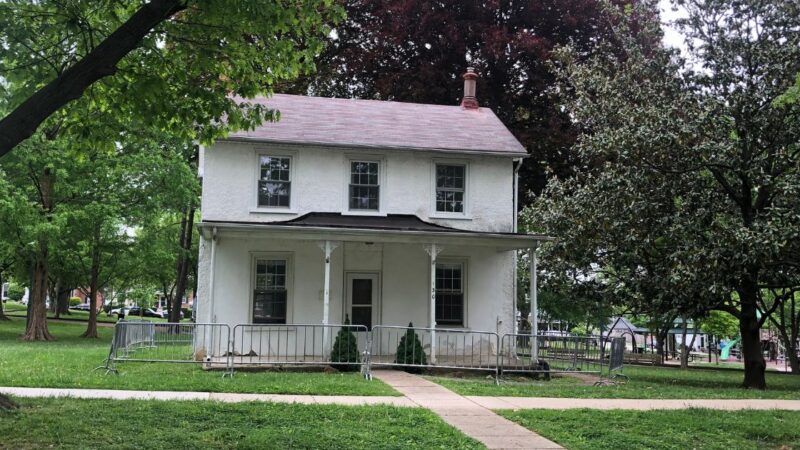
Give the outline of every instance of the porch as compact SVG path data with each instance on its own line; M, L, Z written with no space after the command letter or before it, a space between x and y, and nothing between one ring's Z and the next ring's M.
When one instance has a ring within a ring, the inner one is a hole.
M527 250L533 255L531 278L534 306L536 278L535 249L539 242L550 239L544 236L460 230L430 223L408 215L368 216L348 216L332 213L312 213L285 222L253 223L204 221L198 225L203 237L201 241L201 280L196 315L198 322L228 324L268 324L289 326L281 345L302 347L308 337L297 337L291 329L291 324L320 324L321 347L327 348L335 337L324 325L351 323L369 330L376 326L413 326L435 330L480 330L501 334L514 333L516 312L516 251ZM255 354L268 354L278 341L256 340L251 331L243 331L238 341L263 350ZM436 360L438 343L435 339L428 344L432 359ZM242 355L253 349L233 348L233 352ZM497 349L489 345L489 352L496 355Z

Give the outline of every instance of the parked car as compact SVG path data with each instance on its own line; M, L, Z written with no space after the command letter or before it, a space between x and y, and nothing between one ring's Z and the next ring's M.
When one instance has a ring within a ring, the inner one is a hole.
M119 308L111 309L107 314L107 316L119 315L121 311L125 315L123 316L128 316L130 313L131 308L129 307L122 307L124 308Z
M147 308L142 311L140 307L132 307L127 312L126 316L141 316L148 317L163 318L162 314L150 308Z
M85 304L80 304L68 307L72 310L83 311L89 311L91 310L91 306L87 303Z

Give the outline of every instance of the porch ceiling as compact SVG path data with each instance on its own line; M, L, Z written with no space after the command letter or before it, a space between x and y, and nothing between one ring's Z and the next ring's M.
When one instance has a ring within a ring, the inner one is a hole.
M373 218L363 222L351 221L347 215L343 220L330 217L323 221L317 216L307 220L293 219L292 221L264 223L258 222L203 221L198 224L198 228L205 238L210 239L213 235L244 238L270 237L275 239L320 241L324 240L339 241L393 243L460 245L494 247L501 251L534 248L540 242L553 240L552 237L528 234L483 232L455 229L425 222L413 216L393 217L384 217L382 221L377 221ZM392 222L400 224L398 228L391 227ZM419 222L419 226L415 226L415 219Z

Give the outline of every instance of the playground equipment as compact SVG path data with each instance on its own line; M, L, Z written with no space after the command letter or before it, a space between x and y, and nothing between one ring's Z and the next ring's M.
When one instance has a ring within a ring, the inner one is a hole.
M730 341L724 345L721 349L720 360L728 360L730 356L730 351L738 344L740 340L740 336L737 336L734 340Z

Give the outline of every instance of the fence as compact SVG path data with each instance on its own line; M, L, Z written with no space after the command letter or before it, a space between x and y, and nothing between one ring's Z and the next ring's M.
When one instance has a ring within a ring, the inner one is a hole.
M621 375L622 367L623 369L625 350L625 339L622 337L610 338L610 348L608 369L609 377L613 377L615 375Z
M375 326L372 330L371 344L369 356L369 366L438 368L492 371L497 375L498 361L497 351L499 340L497 333L478 331L423 328L413 328L394 326Z
M117 372L116 363L125 361L148 362L203 363L208 367L225 368L229 370L228 352L230 337L230 328L227 324L173 323L157 323L146 321L121 321L116 324L111 346L104 368L108 371Z
M596 374L601 374L604 365L603 348L599 337L585 337L518 334L505 334L501 341L501 372L553 373L578 372Z
M624 338L613 338L605 341L598 337L585 337L513 334L500 335L494 332L448 329L414 328L395 326L374 326L371 331L361 325L292 324L288 325L262 324L238 324L231 329L227 324L187 324L121 321L117 323L105 369L116 372L116 363L123 361L201 363L207 368L224 368L229 375L235 367L311 365L359 368L366 377L370 376L372 367L434 368L483 371L493 373L498 382L502 374L518 372L549 375L553 373L578 372L601 376L606 366L610 375L620 373L624 362ZM610 342L610 351L606 352L606 344Z
M239 324L234 327L229 358L231 366L288 365L309 365L360 366L366 362L366 352L369 347L370 334L364 325L331 325L309 324L276 325L258 324Z

